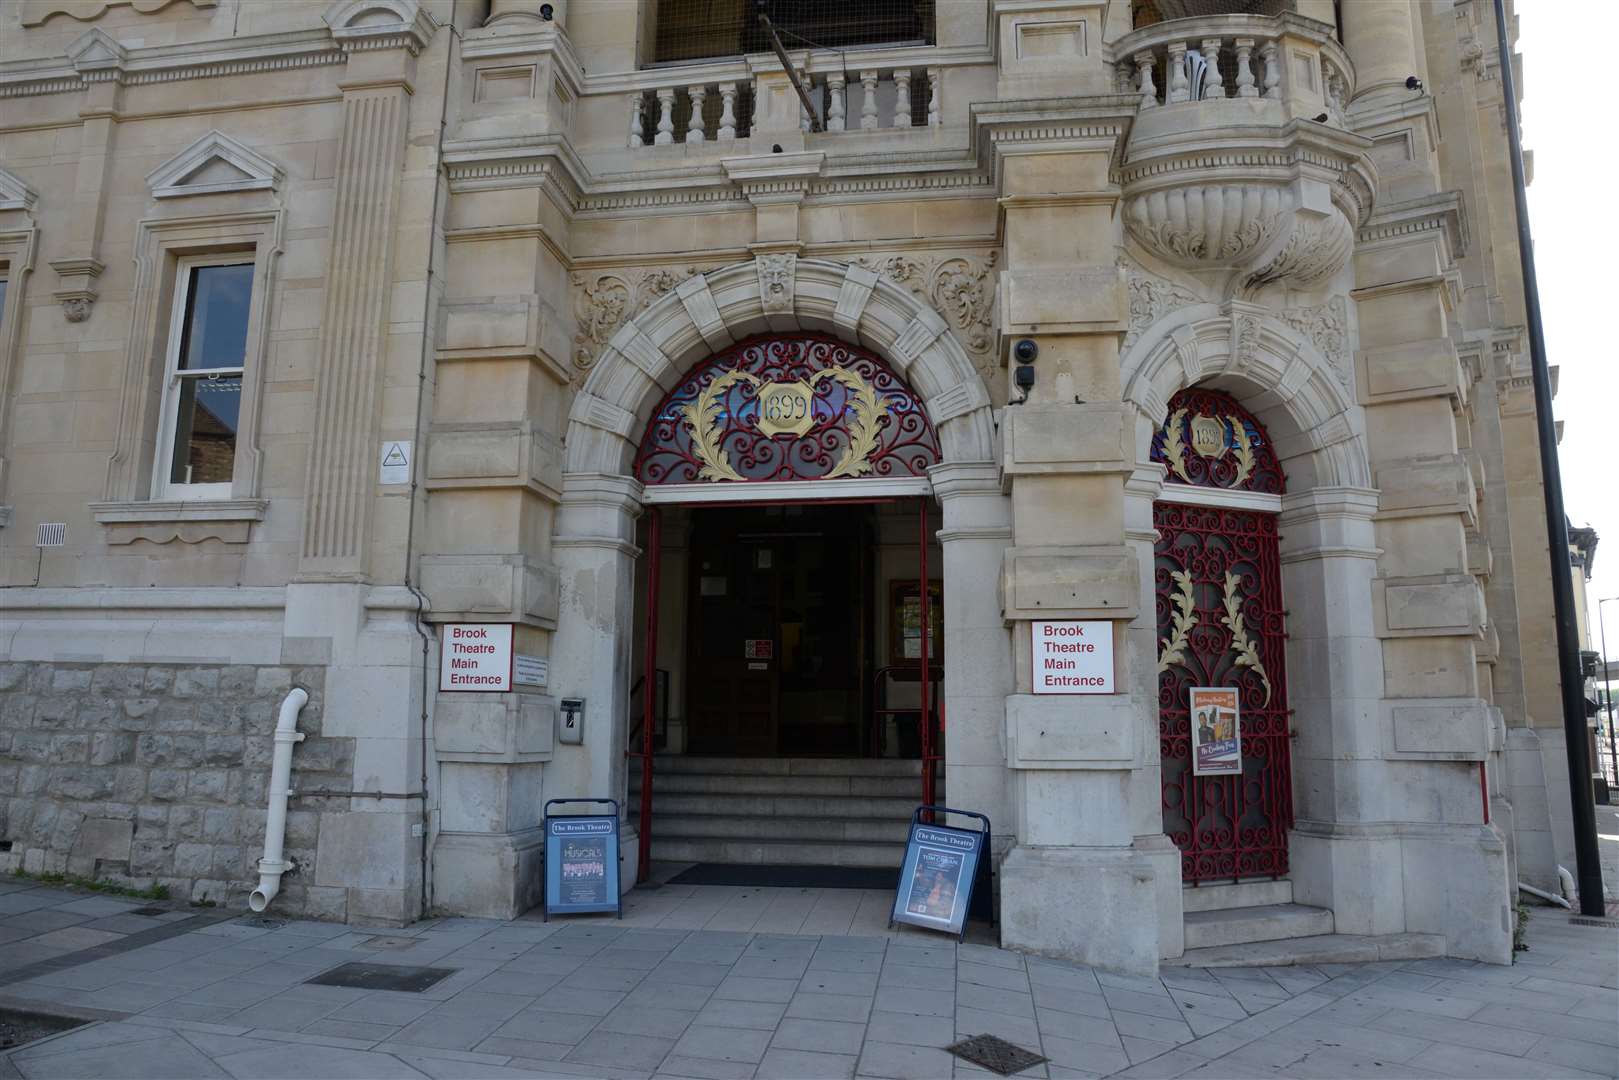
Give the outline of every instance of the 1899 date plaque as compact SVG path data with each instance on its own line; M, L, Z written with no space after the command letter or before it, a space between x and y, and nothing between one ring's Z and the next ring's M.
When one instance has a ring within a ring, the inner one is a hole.
M1048 1059L991 1034L981 1034L956 1043L946 1048L949 1053L1004 1076L1009 1076L1038 1064L1045 1063Z

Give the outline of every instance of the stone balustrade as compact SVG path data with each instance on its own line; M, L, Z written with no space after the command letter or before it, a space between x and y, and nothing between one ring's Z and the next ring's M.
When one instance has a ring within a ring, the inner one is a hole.
M1354 91L1353 68L1329 25L1291 13L1275 16L1230 15L1177 19L1151 25L1111 43L1118 92L1139 95L1141 110L1179 106L1195 109L1228 99L1250 99L1282 105L1288 117L1299 116L1342 126L1344 110Z
M698 144L710 141L731 141L750 132L754 91L751 82L743 77L716 82L684 81L632 92L629 97L628 145L631 149L677 143ZM672 70L671 77L680 73Z
M645 74L627 94L628 118L627 143L629 148L731 141L752 134L757 79L745 61L732 64L660 70L657 84L646 85ZM903 63L844 68L836 63L836 53L828 60L812 54L801 78L815 107L820 130L828 134L916 127L939 127L943 122L941 99L942 68ZM799 108L799 127L808 133L811 126L809 115Z

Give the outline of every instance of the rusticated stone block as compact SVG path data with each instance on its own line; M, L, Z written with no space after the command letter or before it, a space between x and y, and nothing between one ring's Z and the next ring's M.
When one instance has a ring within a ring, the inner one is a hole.
M21 687L27 679L29 665L21 663L6 663L0 665L0 691L9 691Z
M78 700L72 697L46 697L38 700L34 710L34 725L40 727L64 728L71 724L77 712Z
M111 771L88 768L58 768L48 788L52 794L61 798L81 801L105 798L112 794L114 785Z
M92 672L88 670L57 668L53 673L51 685L52 694L74 693L87 691L91 688Z
M222 770L197 769L190 773L186 796L193 801L225 802L227 792L227 773Z
M205 736L186 734L174 736L174 764L181 767L190 768L200 765L204 761L206 742Z
M171 692L176 698L186 698L216 695L220 688L220 670L211 668L198 668L194 669L182 669L176 673Z
M203 877L209 873L213 862L213 847L207 844L186 842L177 844L174 850L173 869L176 874L192 878Z
M221 669L218 673L217 690L220 695L247 695L253 692L256 680L256 668L246 665L233 665Z
M169 811L166 834L171 840L199 841L203 839L206 820L206 811L200 807L184 805L173 806Z
M145 667L126 665L105 665L94 669L91 687L95 692L117 698L139 696L144 685L146 673Z
M176 801L184 795L186 776L183 771L176 769L154 769L148 776L148 797L160 801Z
M141 836L135 839L131 846L130 861L130 869L132 873L153 875L169 873L172 869L174 845L166 841Z
M162 667L153 667L148 669L145 682L145 690L150 694L167 694L173 686L175 674L174 668Z
M134 760L136 740L133 735L125 733L98 733L92 737L90 764L100 766L128 763Z

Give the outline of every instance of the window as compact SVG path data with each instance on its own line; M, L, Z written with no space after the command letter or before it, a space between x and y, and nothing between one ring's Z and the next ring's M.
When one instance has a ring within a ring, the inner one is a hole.
M7 290L9 282L6 277L0 276L0 328L3 328L6 305Z
M246 356L254 265L237 257L182 260L178 266L163 388L162 427L159 440L159 459L154 474L154 497L173 499L230 498L242 410L244 365Z
M787 49L818 48L836 49L878 45L917 45L934 43L935 0L771 0L765 8ZM654 63L678 62L772 51L757 17L757 0L658 0L654 46Z

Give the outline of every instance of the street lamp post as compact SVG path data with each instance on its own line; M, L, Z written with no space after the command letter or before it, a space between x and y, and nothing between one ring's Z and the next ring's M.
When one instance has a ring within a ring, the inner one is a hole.
M1619 601L1619 596L1599 599L1599 632L1602 654L1601 670L1603 683L1604 725L1607 729L1607 733L1610 749L1610 761L1614 764L1615 784L1619 786L1619 740L1616 740L1616 719L1614 715L1611 683L1608 666L1609 662L1605 636L1605 613L1603 607L1607 602Z

